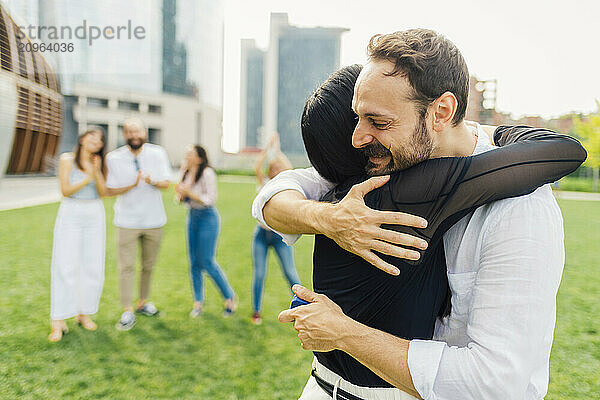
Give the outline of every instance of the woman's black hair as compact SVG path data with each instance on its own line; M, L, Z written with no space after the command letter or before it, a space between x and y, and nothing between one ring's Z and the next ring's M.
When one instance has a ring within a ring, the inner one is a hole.
M198 181L202 175L203 172L206 167L209 167L209 164L206 151L202 146L198 145L194 145L194 148L198 156L201 160L201 162L198 167L195 178L194 183L198 182ZM182 179L182 182L186 177L188 173L189 169L184 172Z
M352 135L357 123L357 117L352 108L352 101L355 83L362 69L361 65L355 64L343 68L332 74L307 100L302 114L301 125L302 135L309 160L320 175L335 184L342 183L353 177L364 175L367 159L360 151L352 146ZM451 292L448 286L447 295L438 312L440 319L451 314Z
M90 126L84 133L79 136L76 144L74 150L75 155L74 158L75 163L79 169L83 171L83 168L81 162L81 140L86 136L91 133L98 132L101 134L101 138L103 145L99 151L93 154L100 156L101 162L101 171L104 176L106 176L105 157L104 151L105 149L105 136L104 131L101 127L97 126Z
M321 176L333 183L341 183L352 177L364 175L367 162L367 158L357 149L352 146L352 135L357 123L356 115L352 109L352 101L355 83L362 69L361 65L356 64L342 68L333 74L307 99L301 119L301 128L303 140L308 157L311 163Z

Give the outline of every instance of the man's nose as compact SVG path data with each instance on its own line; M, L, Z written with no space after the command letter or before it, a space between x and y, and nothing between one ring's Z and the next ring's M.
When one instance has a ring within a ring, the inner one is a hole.
M357 148L361 148L370 143L374 140L374 137L368 133L364 126L359 122L356 126L353 133L352 138L352 143L353 147Z

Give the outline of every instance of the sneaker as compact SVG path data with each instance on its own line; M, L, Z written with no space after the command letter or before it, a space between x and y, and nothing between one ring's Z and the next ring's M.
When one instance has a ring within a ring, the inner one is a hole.
M251 318L251 322L255 325L259 325L262 323L262 319L260 313L258 312L254 312Z
M226 300L224 309L223 314L224 317L229 317L233 315L234 314L237 307L236 304L235 299L231 298L233 299L230 299Z
M235 310L233 308L229 307L225 307L224 312L223 310L223 315L224 317L228 317L232 316L235 312Z
M128 311L124 311L120 319L115 326L117 330L123 331L127 331L131 329L136 323L136 318L133 312Z
M203 312L202 308L193 308L190 312L189 314L190 318L196 318L200 316L201 316L202 312Z
M141 307L136 309L136 313L151 317L154 316L158 316L159 312L159 311L156 307L152 302L147 302Z

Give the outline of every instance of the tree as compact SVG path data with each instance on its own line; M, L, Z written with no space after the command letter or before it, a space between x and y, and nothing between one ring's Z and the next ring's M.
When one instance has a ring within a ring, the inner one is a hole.
M588 118L584 120L579 117L575 117L574 132L581 138L583 146L584 146L588 154L584 165L592 169L593 173L593 190L598 191L599 182L600 160L600 101L596 100L597 109L595 113L590 114Z

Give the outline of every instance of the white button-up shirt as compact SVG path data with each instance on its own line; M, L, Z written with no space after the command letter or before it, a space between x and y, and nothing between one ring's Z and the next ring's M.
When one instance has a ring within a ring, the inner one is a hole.
M159 228L166 224L167 219L162 200L162 195L159 189L140 180L137 186L125 193L118 196L114 206L114 223L117 227L133 229L142 229ZM136 158L128 146L123 146L109 153L106 158L108 172L106 184L108 188L120 188L134 184L137 176ZM160 146L146 142L137 156L137 161L139 168L144 174L149 175L151 180L155 182L169 180L171 175L171 167L165 150Z
M412 340L409 345L408 364L415 388L424 399L541 399L547 394L549 375L549 359L553 338L556 310L556 297L564 265L563 223L561 213L549 186L545 185L528 195L494 202L480 207L462 219L443 235L449 282L452 294L452 310L450 316L437 322L433 340ZM285 171L266 185L255 199L253 206L253 216L266 225L262 213L263 206L275 194L286 189L296 189L310 199L318 200L332 185L317 174L314 169ZM478 131L478 139L474 155L493 149L488 137L478 124L470 123L470 128ZM293 243L299 235L282 235L287 243Z

